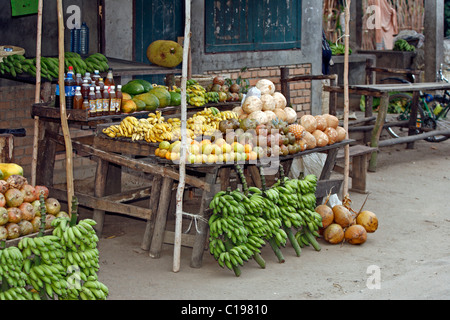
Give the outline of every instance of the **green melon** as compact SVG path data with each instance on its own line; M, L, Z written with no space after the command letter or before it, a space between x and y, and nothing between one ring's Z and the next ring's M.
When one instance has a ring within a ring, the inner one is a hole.
M135 82L141 84L144 88L144 92L148 92L149 91L152 89L153 89L153 85L149 82L145 80L141 79L135 79L129 82Z
M146 106L146 103L142 100L138 98L137 97L137 96L132 99L135 103L137 107L137 110L135 111L141 111L145 110Z
M170 106L177 106L181 105L181 94L177 92L172 91L170 92L171 98Z
M136 95L141 94L145 92L145 90L144 86L140 83L133 80L129 82L122 87L122 92L123 92L127 93L133 96Z

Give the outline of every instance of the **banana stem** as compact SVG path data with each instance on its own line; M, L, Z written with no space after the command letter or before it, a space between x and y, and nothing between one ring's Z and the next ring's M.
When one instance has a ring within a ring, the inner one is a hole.
M289 240L295 251L297 256L300 257L301 253L301 248L297 240L296 240L291 228L289 228L285 225L283 223L283 228L285 231L287 235Z
M78 201L76 196L73 196L72 198L72 202L71 215L70 226L73 226L77 224L77 220L78 216L77 211L78 205Z
M41 193L39 197L40 203L41 221L41 225L39 230L38 237L40 237L44 236L46 221L46 208L45 204L44 195L42 194Z
M268 241L271 247L278 259L279 263L284 263L285 261L285 259L280 249L275 242L274 238L270 238Z
M316 251L320 251L321 249L321 247L317 241L315 237L309 230L305 230L305 233L308 238L308 239L310 243L314 248Z
M258 264L261 268L265 269L266 265L266 263L264 259L262 257L258 252L255 252L253 256L253 258Z
M235 165L236 172L237 172L239 176L243 187L243 191L245 195L248 195L248 187L247 183L242 167L238 164Z

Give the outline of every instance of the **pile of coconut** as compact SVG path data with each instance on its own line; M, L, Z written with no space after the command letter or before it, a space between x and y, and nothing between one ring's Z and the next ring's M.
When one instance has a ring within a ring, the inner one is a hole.
M291 124L297 121L297 112L292 108L287 106L287 101L285 97L282 93L277 91L273 82L267 79L260 79L255 86L251 88L243 101L242 105L233 109L233 111L237 113L240 119L244 119L248 118L257 120L259 124L266 124L277 118Z

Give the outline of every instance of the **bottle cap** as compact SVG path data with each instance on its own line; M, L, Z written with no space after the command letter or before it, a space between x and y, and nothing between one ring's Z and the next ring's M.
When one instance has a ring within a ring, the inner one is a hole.
M78 86L77 85L76 90L81 90L81 87Z

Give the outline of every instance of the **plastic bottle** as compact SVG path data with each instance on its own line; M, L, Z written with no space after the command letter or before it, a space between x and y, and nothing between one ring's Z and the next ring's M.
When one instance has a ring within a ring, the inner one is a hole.
M108 71L106 79L104 81L105 86L110 86L115 85L114 79L113 76L113 70L110 68Z
M88 84L92 84L92 81L91 76L89 72L86 72L83 78L83 81L86 80L88 81Z
M122 113L121 112L121 108L122 104L123 96L121 89L122 89L122 85L117 85L116 96L116 109L115 113L118 114Z
M55 106L56 108L60 108L60 94L59 83L56 84L55 95Z
M89 29L86 23L84 22L83 21L80 31L80 54L85 55L87 55L89 52Z
M81 87L78 87L77 85L75 93L73 100L73 109L76 109L81 110L82 108L83 100L84 100L82 95L81 92Z
M88 89L90 89L88 97L89 105L89 117L95 117L96 115L96 109L97 101L95 92L95 88L96 87L92 86Z
M83 81L82 77L80 73L77 73L75 78L76 84L76 85L81 87L83 83Z
M65 81L65 88L66 108L69 109L73 109L73 103L75 92L75 81L72 76L72 73L68 73L66 78Z
M88 110L89 112L90 105L89 107L89 102L88 98L84 98L86 99L83 99L82 108L82 110Z
M100 75L99 70L95 70L94 73L91 78L92 78L92 82L96 84L94 85L98 85L100 77Z
M103 100L101 91L99 86L96 86L95 98L96 100L96 116L102 116L103 114Z
M83 97L83 98L87 98L89 94L90 88L90 83L89 85L88 80L83 80L83 84L81 86L81 93Z
M100 91L103 92L104 88L105 84L104 86L103 78L100 78L98 84L99 88L100 86Z
M116 113L116 109L117 101L116 97L115 86L110 86L109 94L110 96L110 102L109 115L115 115Z
M80 53L80 31L79 24L72 29L71 30L71 52Z
M109 86L105 86L102 94L103 98L103 106L102 115L109 115L110 107L110 95L109 90L110 90Z

